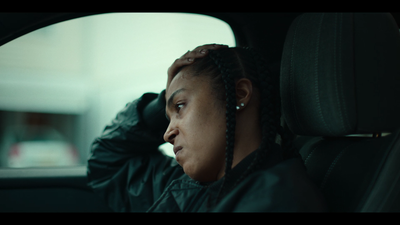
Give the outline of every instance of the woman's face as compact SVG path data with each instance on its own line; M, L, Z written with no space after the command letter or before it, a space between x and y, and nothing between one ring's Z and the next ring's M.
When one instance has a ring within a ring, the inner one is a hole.
M167 90L165 95L167 103L166 110L170 123L164 135L164 140L174 145L174 149L176 160L183 168L185 173L193 179L204 182L215 181L223 176L225 164L225 135L226 125L224 104L218 101L211 89L210 80L209 76L192 76L190 69L184 68L177 74L171 82Z

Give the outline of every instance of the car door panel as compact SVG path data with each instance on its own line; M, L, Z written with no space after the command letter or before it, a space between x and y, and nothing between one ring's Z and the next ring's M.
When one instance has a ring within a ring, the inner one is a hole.
M86 184L86 167L82 166L78 167L50 168L0 169L0 212L112 212L91 190Z

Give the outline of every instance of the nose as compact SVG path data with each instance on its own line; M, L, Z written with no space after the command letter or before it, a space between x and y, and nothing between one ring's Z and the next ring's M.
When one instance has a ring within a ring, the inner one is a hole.
M167 142L171 143L173 146L175 138L179 133L179 130L170 123L165 133L164 134L164 140Z

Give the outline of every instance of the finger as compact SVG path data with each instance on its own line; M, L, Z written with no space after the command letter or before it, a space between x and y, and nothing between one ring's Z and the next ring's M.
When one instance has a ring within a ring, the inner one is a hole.
M213 49L214 50L222 48L227 48L230 46L218 44L206 44L208 45L204 45L196 47L196 48L191 51L189 50L179 58L184 59L185 59L189 61L193 61L191 59L195 58L202 57L207 53L209 49Z
M226 48L230 46L226 45L218 44L213 43L215 44L208 44L196 47L193 51L198 51L202 49L216 49L214 50L221 48Z
M216 50L222 48L226 48L230 47L226 45L214 44L206 44L208 45L203 45L197 47L191 51L190 50L188 51L179 58L174 61L172 65L168 68L168 80L167 85L177 73L181 67L188 65L194 62L196 58L201 58L207 55L209 49Z
M172 76L176 75L176 74L181 67L191 64L193 62L192 58L190 59L184 58L186 57L182 57L177 59L176 59L172 65L168 68L168 76Z
M170 76L174 76L181 67L188 65L194 62L195 59L203 57L207 54L207 49L200 49L202 50L190 51L187 52L179 58L174 61L172 65L168 68L168 75Z
M169 85L172 80L182 67L186 66L190 64L194 61L194 57L193 54L188 56L187 55L177 59L174 62L168 69L167 74L168 74L167 87L167 89ZM198 58L197 56L196 58Z
M204 57L208 53L208 49L197 49L199 50L194 50L190 51L183 55L180 59L184 61L193 62L195 59Z
M186 52L184 55L182 55L180 59L185 61L186 60L189 64L193 62L196 58L201 58L208 54L208 50L216 50L222 48L228 48L228 46L226 45L212 44L209 44L205 45L199 46L194 49L191 51Z
M216 50L222 48L228 48L228 46L227 45L213 44L209 44L205 45L199 46L194 49L193 50L188 52L185 54L187 58L197 58L204 57L208 52L208 50Z

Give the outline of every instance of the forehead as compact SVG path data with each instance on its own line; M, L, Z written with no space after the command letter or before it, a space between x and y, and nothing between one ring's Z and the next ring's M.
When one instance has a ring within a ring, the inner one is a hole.
M185 68L184 68L173 78L167 90L166 89L166 94L165 96L167 100L171 94L175 91L181 88L185 88L187 90L200 90L206 88L208 80L207 81L207 76L193 76L191 71Z

